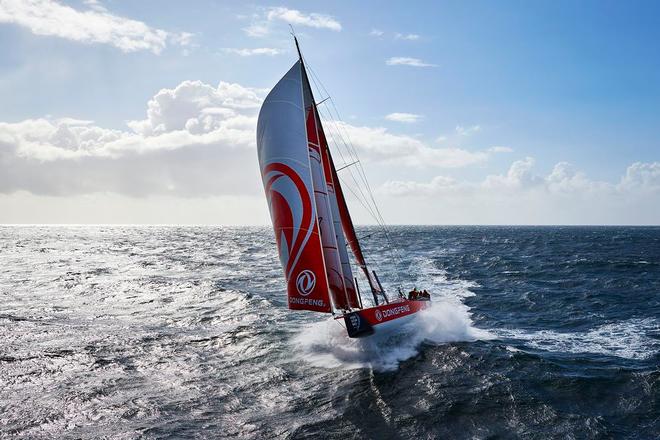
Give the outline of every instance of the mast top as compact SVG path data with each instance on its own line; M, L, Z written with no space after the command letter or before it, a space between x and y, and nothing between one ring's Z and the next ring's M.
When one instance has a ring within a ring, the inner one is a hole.
M296 47L299 57L300 61L303 62L303 60L301 52L298 41L296 36L294 34L294 39Z
M295 34L295 32L291 24L289 24L289 26L291 30L291 35L293 36L299 58L302 63L303 61L303 60L301 52L299 45L299 43Z

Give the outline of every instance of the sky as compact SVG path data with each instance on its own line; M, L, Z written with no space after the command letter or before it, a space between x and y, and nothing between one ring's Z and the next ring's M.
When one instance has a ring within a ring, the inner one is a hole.
M295 29L307 64L324 86L316 91L317 101L330 96L342 119L337 118L330 100L320 106L328 132L347 137L357 152L385 221L397 224L660 224L660 3L653 1L536 1L322 2L118 1L0 0L0 223L270 224L256 156L255 122L262 99L297 59L288 24ZM348 171L340 171L356 224L375 223L350 190L357 190ZM339 167L343 145L339 142L331 146Z

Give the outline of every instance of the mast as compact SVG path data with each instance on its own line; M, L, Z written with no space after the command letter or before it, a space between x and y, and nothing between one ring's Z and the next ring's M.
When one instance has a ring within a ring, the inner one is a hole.
M299 43L296 36L292 33L296 47L298 55L299 55L299 60L300 60L302 65L304 70L304 63L299 45Z
M346 238L338 241L344 242L344 251L347 243L351 249L359 265L366 277L376 305L378 305L377 294L384 296L386 302L389 302L374 272L370 272L368 268L361 249L340 183L336 168L334 164L316 106L317 105L312 92L298 40L292 28L292 33L301 65L303 75L309 91L317 118L317 127L319 132L319 144L324 143L325 156L330 173L326 178L327 182L332 182L332 191L335 196L334 204L337 208L335 212L339 213L341 228ZM356 288L349 289L349 284L353 284L352 281L352 274L347 278L350 282L345 284L348 298L348 302L352 305L357 302L362 303L361 295ZM355 297L354 301L351 301L353 294ZM350 271L350 262L347 269ZM321 138L324 142L320 142Z
M298 41L294 34L301 70L304 107L310 164L320 237L322 244L323 256L331 297L335 306L339 309L346 310L359 307L352 281L352 273L350 273L350 264L342 265L342 250L345 254L345 244L340 232L339 221L335 222L335 217L338 213L334 191L328 165L325 140L322 136L322 129L318 115L313 94L300 49Z

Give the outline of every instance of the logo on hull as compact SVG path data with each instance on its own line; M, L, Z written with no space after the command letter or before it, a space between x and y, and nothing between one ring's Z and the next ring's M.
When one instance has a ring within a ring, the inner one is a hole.
M375 312L375 316L378 321L382 321L382 314L380 310L376 310Z
M316 282L316 277L314 273L310 270L304 270L299 273L296 279L296 286L297 290L300 295L305 296L309 295L313 290L315 286Z
M357 313L350 315L350 317L351 325L356 329L358 329L360 326L360 318Z
M387 317L399 315L399 314L409 312L411 311L409 305L401 305L403 306L398 306L393 308L387 309L383 311L383 316Z

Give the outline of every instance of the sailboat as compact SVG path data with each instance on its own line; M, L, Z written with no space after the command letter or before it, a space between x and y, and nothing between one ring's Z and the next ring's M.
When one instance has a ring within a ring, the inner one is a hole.
M408 320L431 304L429 295L404 297L400 289L396 298L388 297L375 271L368 268L347 204L319 114L297 38L293 35L299 58L265 98L259 113L257 128L258 159L280 259L286 281L289 309L333 314L336 320L344 322L349 337L361 337L370 335ZM374 304L365 307L356 276L354 278L347 247L351 250L356 263L366 278Z

